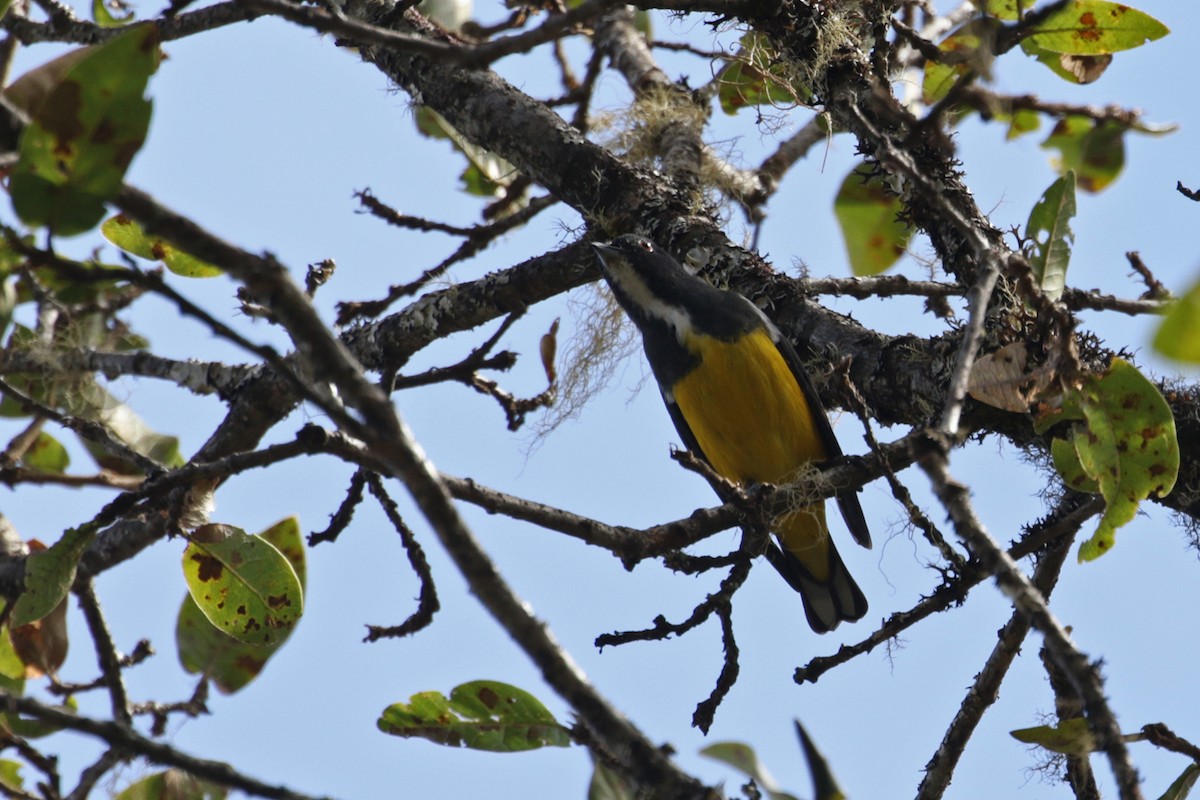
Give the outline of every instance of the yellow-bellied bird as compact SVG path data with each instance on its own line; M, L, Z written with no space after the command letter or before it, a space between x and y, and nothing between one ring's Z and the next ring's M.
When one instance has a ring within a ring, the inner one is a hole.
M684 269L673 257L644 236L623 235L606 244L594 244L603 274L619 303L640 330L646 355L671 417L686 446L722 476L734 482L789 483L811 462L819 464L842 454L818 396L792 345L758 308L741 294L720 290ZM868 603L847 569L830 538L823 501L789 511L775 520L772 529L780 545L768 544L767 558L802 598L809 625L819 634L834 629L840 622L863 618ZM838 493L837 501L851 534L859 544L870 548L870 534L855 490Z

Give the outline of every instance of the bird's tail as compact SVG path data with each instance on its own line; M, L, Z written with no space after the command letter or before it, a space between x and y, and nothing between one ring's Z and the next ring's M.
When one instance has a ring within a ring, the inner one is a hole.
M819 634L831 631L843 621L855 621L862 618L868 610L867 600L846 567L829 536L822 504L792 512L779 521L776 534L781 547L771 544L765 555L790 586L801 595L807 619L812 629Z

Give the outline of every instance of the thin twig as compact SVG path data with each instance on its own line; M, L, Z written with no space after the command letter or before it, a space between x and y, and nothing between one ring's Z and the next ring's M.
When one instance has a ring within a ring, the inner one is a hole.
M943 796L950 783L959 760L984 713L998 698L1001 683L1020 651L1020 647L1030 629L1029 618L1019 611L1015 611L998 635L999 640L969 689L935 753L925 768L925 774L916 793L917 800L937 800ZM1033 573L1032 582L1045 598L1050 596L1072 544L1072 537L1064 537L1046 554L1041 557Z
M67 712L44 704L34 699L14 695L0 688L0 707L9 713L22 714L64 729L78 731L106 742L109 746L144 757L154 763L180 768L200 778L256 796L281 800L314 800L313 796L297 792L281 785L271 785L240 773L227 764L191 756L169 745L144 737L133 729L117 723L97 720Z
M404 622L396 626L383 626L369 625L365 641L372 642L384 638L397 638L410 635L427 627L441 607L430 567L424 552L411 529L404 521L395 502L388 494L378 473L366 473L366 483L373 496L377 499L393 527L399 535L410 565L419 582L418 607Z
M948 469L946 440L931 437L927 454L917 462L929 477L935 494L945 507L954 523L956 532L972 550L986 570L993 574L1002 590L1016 607L1044 637L1047 648L1083 697L1090 727L1100 747L1108 756L1122 800L1140 800L1142 796L1137 772L1131 762L1115 717L1108 703L1099 671L1075 645L1066 631L1049 610L1043 597L1018 568L1014 560L997 545L976 515L971 503L967 487L955 480Z

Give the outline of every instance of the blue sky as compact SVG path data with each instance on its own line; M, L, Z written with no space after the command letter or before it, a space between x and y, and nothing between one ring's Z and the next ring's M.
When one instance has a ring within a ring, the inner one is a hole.
M695 755L705 744L732 739L751 743L783 786L803 797L810 786L791 727L795 717L808 726L851 798L910 794L1011 609L989 584L974 590L964 607L921 624L890 654L877 650L804 687L791 682L793 668L870 633L872 621L908 607L937 584L928 548L903 528L903 514L883 486L873 483L861 495L877 546L860 551L838 527L842 553L872 603L867 620L820 638L808 630L797 598L771 570L759 564L734 606L743 671L707 739L689 727L692 710L709 692L721 664L719 632L712 624L677 640L596 651L591 642L601 633L647 626L658 613L680 620L717 584L718 576L684 577L647 562L629 573L611 556L560 536L464 507L466 518L516 589L550 626L603 692L654 740L672 744L685 768L734 788L740 777ZM377 71L313 33L268 18L166 45L169 58L150 82L156 117L128 181L247 250L271 250L301 278L305 264L333 257L339 270L317 299L328 320L338 299L371 299L440 260L457 245L449 237L393 231L356 211L353 191L366 188L401 211L459 224L478 220L480 202L452 189L462 164L446 143L416 137L407 97L392 90ZM260 779L335 797L441 796L579 797L590 770L582 748L503 756L452 750L381 735L373 723L386 704L481 677L510 682L538 694L564 722L571 715L472 597L413 510L404 505L429 554L444 606L432 628L409 640L363 645L364 624L396 624L412 610L417 589L394 533L369 501L339 543L311 550L306 618L260 680L233 697L212 697L213 716L170 725L169 741L187 752L228 761ZM676 435L637 354L585 411L532 449L529 432L508 433L494 403L459 386L399 393L396 406L441 470L612 523L645 527L715 503L706 485L667 458ZM1180 125L1170 137L1128 136L1126 173L1105 193L1080 199L1070 285L1137 296L1123 253L1136 249L1170 288L1182 291L1200 272L1193 230L1199 208L1174 193L1175 180L1200 187L1195 157L1200 116L1190 85L1200 6L1166 0L1135 3L1173 29L1169 37L1118 57L1108 73L1092 87L1069 86L1017 53L996 64L995 88L1067 101L1138 106L1150 121ZM1198 659L1196 557L1167 513L1151 509L1120 532L1115 552L1096 563L1066 567L1051 607L1088 655L1103 660L1109 696L1125 731L1158 720L1197 740L1193 666ZM99 593L121 648L149 636L159 655L127 674L135 700L184 700L194 684L177 666L172 630L184 588L179 566L182 543L169 540L100 578ZM964 756L949 797L1068 797L1030 772L1038 760L1006 732L1035 724L1054 707L1032 637ZM815 276L849 274L832 213L832 195L855 161L853 142L843 135L816 149L792 171L770 206L759 248L783 271L802 261ZM293 513L306 531L322 529L341 498L350 469L329 458L243 475L220 489L215 519L255 532ZM1038 133L1007 144L1002 127L970 122L957 137L968 184L997 227L1023 226L1033 203L1055 178ZM954 454L953 473L973 486L977 508L995 538L1007 543L1042 512L1038 494L1051 481L996 438ZM223 416L222 404L144 380L111 386L159 429L181 435L185 454L195 452ZM91 516L105 498L99 491L5 490L1 508L24 536L50 541ZM163 355L242 361L249 358L152 298L130 316ZM570 334L587 288L533 310L512 328L503 345L526 356L501 384L519 394L544 389L536 342L556 316ZM506 267L572 237L578 215L558 207L453 273L464 280ZM825 297L827 303L889 334L938 331L916 301L859 302ZM1088 313L1084 323L1161 375L1174 371L1147 351L1154 321ZM273 329L237 315L233 281L172 281L259 341L286 344ZM713 135L752 165L773 149L773 130L718 113ZM1154 798L1185 768L1184 759L1135 743L1132 753ZM537 58L502 61L504 75L537 97L556 93L553 75ZM438 343L414 359L407 372L455 361L488 336L491 326ZM74 649L63 676L78 681L94 676L94 657L73 611ZM659 36L713 44L704 24L654 19ZM57 741L66 771L82 767L96 750L76 736ZM707 80L707 65L663 53L667 74ZM269 441L287 440L304 422L330 423L303 408L273 430ZM848 453L865 450L856 420L845 416L836 429ZM601 105L617 110L629 94L611 73L602 82ZM940 525L921 474L901 475ZM52 57L47 46L22 53L18 72ZM705 543L712 553L733 547L737 534L729 531ZM492 22L507 12L492 2L478 4L477 17ZM917 257L898 268L915 279L928 274ZM785 128L808 120L803 110L778 115ZM100 243L84 236L66 248L83 254ZM727 228L735 242L746 234L736 213ZM1103 786L1112 787L1106 763L1093 759ZM103 714L104 699L93 696L84 707ZM927 258L931 249L918 239L912 251ZM87 471L86 455L74 450L76 468ZM906 431L877 430L885 441Z

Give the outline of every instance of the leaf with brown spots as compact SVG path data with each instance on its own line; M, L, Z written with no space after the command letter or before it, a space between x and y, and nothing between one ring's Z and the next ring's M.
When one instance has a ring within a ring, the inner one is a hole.
M90 231L103 217L105 204L120 191L126 169L146 139L152 106L143 96L150 76L158 66L158 28L153 25L140 25L79 56L77 64L66 58L67 71L41 98L29 97L31 121L21 135L18 161L11 174L9 188L16 214L29 226L48 227L53 235L68 236Z
M1099 122L1083 116L1068 116L1061 119L1041 146L1044 149L1058 149L1061 155L1056 160L1055 167L1063 174L1073 170L1076 174L1076 184L1079 189L1094 193L1101 191L1113 182L1123 170L1125 162L1124 135L1129 129L1117 122Z
M929 60L925 65L922 85L923 101L927 104L933 104L946 97L959 79L968 76L990 75L995 55L995 39L1000 27L994 18L977 17L958 28L939 44L938 49L945 55L937 60Z
M899 198L887 190L882 181L873 175L869 167L861 164L844 180L834 203L834 212L840 226L853 273L857 276L869 276L881 273L893 265L905 251L912 230L898 218L902 208Z
M1104 0L1075 0L1043 19L1031 29L1032 33L1025 39L1035 47L1057 53L1094 56L1132 49L1167 35L1170 29L1149 15L1125 5Z
M272 644L258 645L248 644L224 633L210 622L189 594L185 596L178 615L176 627L176 644L181 664L188 673L205 675L223 694L230 694L243 688L258 676L268 661L287 639L290 631L282 631L279 639ZM306 556L297 518L290 516L257 535L281 552L292 566L303 590L306 582Z
M496 752L519 752L550 746L568 747L571 742L568 730L560 724L538 699L521 689L504 683L480 680L463 684L452 690L449 699L438 692L422 692L412 696L408 703L396 703L386 708L377 722L380 730L391 735L422 738L443 745Z
M10 629L9 634L13 649L24 666L24 678L37 678L47 675L56 675L65 661L69 646L67 623L67 600L65 597L50 613L38 620Z
M1165 497L1174 486L1179 467L1179 451L1174 420L1170 407L1155 385L1130 364L1120 359L1114 359L1106 375L1089 378L1079 391L1064 402L1065 412L1038 424L1041 430L1057 421L1079 419L1067 440L1056 441L1052 447L1056 467L1070 486L1081 491L1096 491L1105 498L1106 507L1097 529L1089 540L1081 544L1079 561L1095 560L1113 547L1116 530L1133 519L1141 501L1152 496Z
M190 596L207 619L222 632L245 644L262 646L280 644L298 620L303 611L303 588L296 570L285 556L265 538L251 536L233 526L224 526L226 536L219 541L207 542L194 539L184 552L183 565Z
M171 272L185 277L200 278L215 277L223 274L223 270L186 253L160 237L147 234L136 221L122 214L118 214L104 221L101 227L101 233L108 241L126 252L144 259L162 261Z

